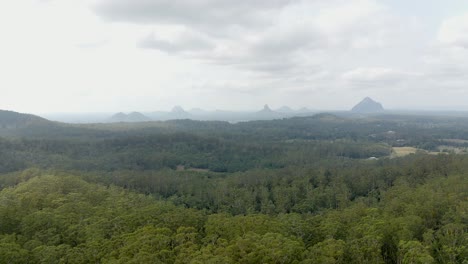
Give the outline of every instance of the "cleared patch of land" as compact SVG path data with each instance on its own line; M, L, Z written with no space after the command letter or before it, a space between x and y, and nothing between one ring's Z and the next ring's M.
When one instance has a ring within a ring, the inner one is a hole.
M444 139L441 141L449 143L462 144L468 143L468 140L460 139Z
M209 169L195 168L190 167L186 167L183 165L179 165L176 167L176 171L186 171L203 172L207 172L211 171Z
M393 147L392 152L392 157L401 157L416 153L416 152L421 151L420 149L412 147Z
M468 149L468 148L462 147L458 147L450 146L440 145L442 146L438 146L438 150L445 153L449 153L447 152L458 154L463 154L467 153Z
M449 153L443 149L439 147L439 151L428 151L426 150L413 147L393 147L391 157L394 158L399 157L403 157L412 154L419 153L423 153L431 155L445 154ZM459 149L455 148L450 149L454 151L454 153L459 154L463 153L463 151Z

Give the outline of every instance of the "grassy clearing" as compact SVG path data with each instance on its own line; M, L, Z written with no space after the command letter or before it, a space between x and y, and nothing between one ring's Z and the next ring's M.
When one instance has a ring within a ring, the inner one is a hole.
M412 147L393 147L392 150L391 158L402 157L412 154L419 153L423 153L431 155L448 154L448 152L441 148L439 148L439 151L429 151ZM461 150L454 148L453 149L454 153L459 154L466 153Z
M393 147L392 152L392 157L401 157L416 153L422 150L412 147Z
M210 172L210 170L208 169L194 168L190 167L186 167L183 165L179 165L176 167L176 171L186 171L203 172Z

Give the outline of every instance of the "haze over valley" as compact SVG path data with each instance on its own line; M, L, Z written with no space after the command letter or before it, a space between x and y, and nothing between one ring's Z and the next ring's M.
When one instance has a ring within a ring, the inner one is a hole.
M122 112L114 113L48 113L40 115L51 120L68 123L104 123L135 122L163 121L170 120L187 119L204 121L221 121L236 122L260 120L270 120L295 117L308 116L320 113L331 113L344 116L351 116L385 114L398 114L436 116L464 116L468 115L468 111L442 110L419 110L415 109L411 110L399 109L385 109L381 103L376 101L369 97L365 97L349 110L327 110L311 109L304 107L294 109L288 106L282 106L273 110L267 103L262 109L249 111L207 110L199 108L193 108L189 110L185 110L180 106L175 106L169 111L135 112L135 111L126 113Z

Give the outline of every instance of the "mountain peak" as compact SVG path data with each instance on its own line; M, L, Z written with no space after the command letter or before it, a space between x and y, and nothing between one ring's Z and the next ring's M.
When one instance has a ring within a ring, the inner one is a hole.
M127 116L125 113L121 112L115 114L111 117L113 118L117 118L115 119L120 118L126 118Z
M272 112L272 111L268 105L269 104L265 104L262 111L267 112Z
M150 121L151 119L139 112L132 112L128 114L122 113L124 112L120 112L115 114L110 118L109 122L141 122Z
M361 113L369 113L380 112L384 111L384 109L381 103L378 102L369 97L365 97L363 100L351 109L352 112Z
M174 106L171 112L174 113L178 113L178 114L182 113L186 113L186 111L180 106Z

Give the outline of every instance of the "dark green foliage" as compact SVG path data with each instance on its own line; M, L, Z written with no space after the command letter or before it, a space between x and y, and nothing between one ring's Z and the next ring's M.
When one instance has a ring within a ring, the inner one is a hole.
M6 137L0 139L0 263L464 263L468 258L468 215L468 156L452 154L429 155L421 153L399 158L390 158L391 146L409 146L431 149L443 144L463 149L468 129L465 125L454 126L460 119L387 116L359 119L349 119L326 114L310 117L231 124L224 122L199 122L187 120L149 123L72 126L40 120L21 126L4 128Z
M210 214L206 212L175 206L168 202L157 201L150 197L114 187L107 187L88 183L74 176L44 174L32 178L14 188L7 188L0 192L0 213L2 225L0 231L0 246L2 263L74 263L93 262L142 263L208 263L222 260L228 263L454 263L460 263L468 257L466 214L468 184L466 174L433 178L415 187L408 187L403 181L388 189L377 206L369 206L363 201L351 202L345 209L325 211L318 215L306 214L281 214L277 215L253 214L234 216L227 214Z

